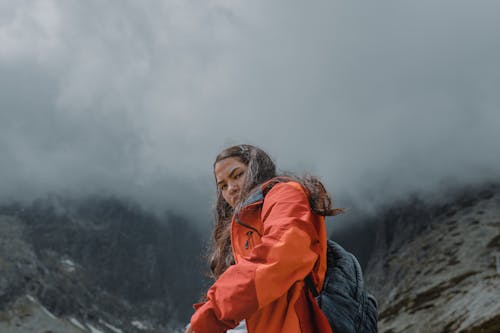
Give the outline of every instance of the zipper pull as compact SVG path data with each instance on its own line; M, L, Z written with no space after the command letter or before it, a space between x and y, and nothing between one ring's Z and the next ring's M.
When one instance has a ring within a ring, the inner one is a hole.
M245 246L244 244L245 249L247 249L248 251L249 245L249 240L253 233L253 231L248 231L246 234L248 237L246 241L245 242Z

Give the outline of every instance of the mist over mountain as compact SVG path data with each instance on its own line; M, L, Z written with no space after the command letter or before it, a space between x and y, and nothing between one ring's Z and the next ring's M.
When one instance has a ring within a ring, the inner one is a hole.
M159 213L172 204L204 229L213 199L212 163L216 154L228 145L246 142L259 145L273 156L281 170L319 175L342 205L353 203L367 211L409 193L434 190L442 182L476 183L500 178L498 146L500 54L498 2L489 1L418 1L410 4L385 0L370 4L324 1L318 3L209 0L202 4L173 0L145 4L132 1L104 5L100 1L68 2L40 1L0 3L0 180L0 198L30 201L53 192L81 196L106 193L129 198Z

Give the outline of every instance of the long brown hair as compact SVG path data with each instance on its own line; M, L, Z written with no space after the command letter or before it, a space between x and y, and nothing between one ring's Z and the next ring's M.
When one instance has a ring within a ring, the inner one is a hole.
M241 190L240 203L244 202L246 197L259 185L277 176L275 163L262 149L248 144L244 144L230 147L224 150L216 157L213 167L215 168L215 164L224 159L232 157L236 158L247 166L245 181ZM210 268L214 279L218 278L230 265L234 264L230 240L230 225L234 210L223 198L221 191L217 190L217 197L214 210L214 227L212 235L212 239L211 250L209 256ZM302 184L308 193L311 209L316 214L327 216L335 215L344 211L342 209L332 208L332 201L330 196L319 179L313 176L298 177L291 175L285 175L289 178Z

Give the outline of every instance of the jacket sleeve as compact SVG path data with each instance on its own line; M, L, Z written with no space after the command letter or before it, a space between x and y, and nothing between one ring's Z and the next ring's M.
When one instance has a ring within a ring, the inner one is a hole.
M303 280L312 269L318 257L317 251L313 249L315 244L319 243L317 232L312 222L314 218L310 208L307 196L299 184L295 183L278 183L267 193L262 209L261 216L263 223L263 231L260 244L255 247L249 256L227 269L212 286L207 292L207 301L199 307L191 319L191 324L196 333L219 333L235 327L242 319L250 317L253 313L285 294L295 282Z

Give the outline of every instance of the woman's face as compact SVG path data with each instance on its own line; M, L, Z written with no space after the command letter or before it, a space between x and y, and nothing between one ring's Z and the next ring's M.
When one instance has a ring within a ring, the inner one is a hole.
M215 164L214 171L217 186L226 202L234 209L241 199L241 191L245 182L247 169L247 165L243 164L237 157L230 157L219 161Z

